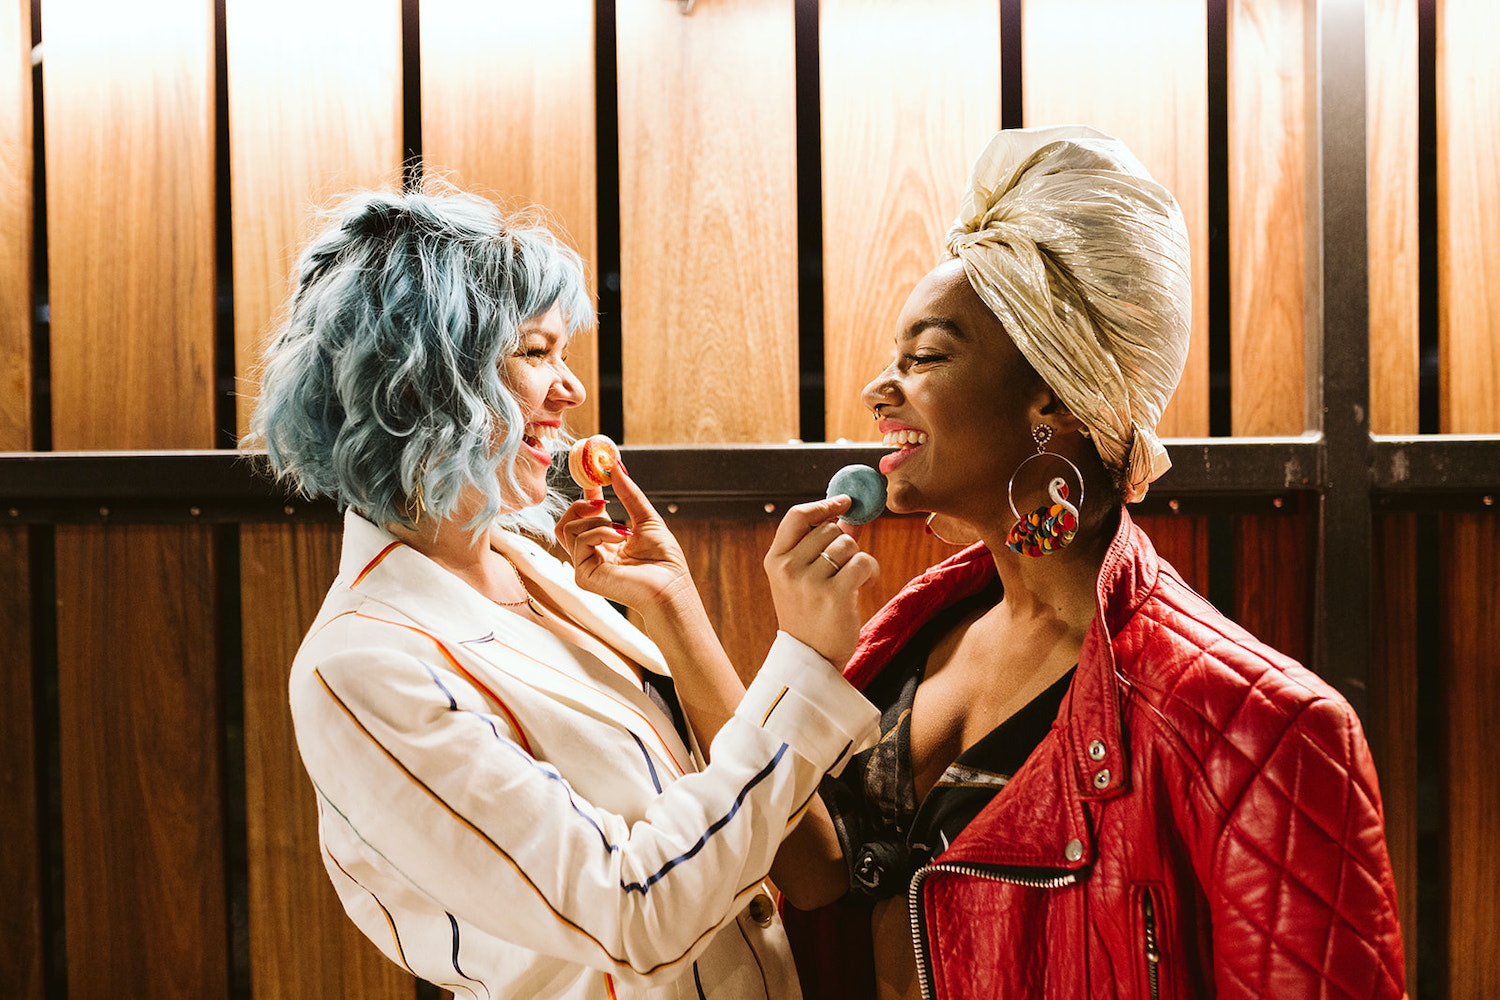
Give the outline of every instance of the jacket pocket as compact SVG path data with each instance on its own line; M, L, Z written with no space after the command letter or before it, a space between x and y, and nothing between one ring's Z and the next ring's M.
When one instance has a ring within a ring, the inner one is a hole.
M1134 895L1138 981L1137 995L1145 1000L1168 1000L1176 995L1169 985L1169 965L1162 942L1168 940L1163 888L1154 883L1137 884Z

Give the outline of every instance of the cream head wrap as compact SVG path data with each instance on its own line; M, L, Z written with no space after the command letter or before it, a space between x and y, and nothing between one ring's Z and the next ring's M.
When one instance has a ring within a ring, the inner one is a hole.
M1105 465L1123 472L1126 502L1136 502L1171 464L1154 430L1183 370L1189 342L1191 281L1188 236L1178 204L1119 140L1083 126L1001 131L978 158L946 244L950 255L961 258L969 281L1037 372L1086 426Z

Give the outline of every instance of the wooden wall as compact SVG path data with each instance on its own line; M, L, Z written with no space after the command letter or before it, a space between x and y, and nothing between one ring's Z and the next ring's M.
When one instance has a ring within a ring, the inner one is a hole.
M398 184L406 150L420 149L426 171L515 206L538 201L590 262L619 255L618 371L600 370L601 344L587 338L573 354L593 398L606 378L619 380L625 444L781 444L802 434L806 344L820 348L825 439L875 437L857 392L882 365L905 292L935 260L973 157L1012 106L1026 125L1088 121L1125 138L1182 202L1195 255L1193 341L1183 385L1163 421L1168 436L1205 436L1222 398L1233 435L1299 435L1309 425L1309 331L1319 312L1314 187L1316 81L1310 0L820 0L699 0L690 17L666 0L581 0L489 5L407 0L155 0L149 11L113 0L16 0L0 14L0 450L214 449L245 430L260 348L281 304L310 209L345 188ZM0 836L0 982L29 1000L63 989L154 997L415 996L413 977L384 960L342 917L317 855L315 810L291 740L284 671L337 563L335 524L122 524L0 528L0 705ZM1472 759L1500 702L1488 655L1500 638L1495 591L1500 535L1493 512L1442 515L1440 552L1419 552L1426 514L1376 518L1376 634L1369 728L1380 767L1414 984L1419 928L1441 945L1432 997L1500 994L1491 956L1500 938L1492 839L1500 796ZM1419 426L1421 324L1418 0L1367 0L1371 425L1379 433L1500 433L1500 271L1489 248L1500 242L1499 15L1490 0L1435 0L1436 216L1440 428ZM1292 503L1277 513L1233 516L1223 550L1212 517L1164 514L1144 519L1162 549L1202 591L1227 577L1234 614L1294 656L1308 655L1315 510ZM776 519L676 523L732 657L755 662L774 634L760 561ZM1419 579L1427 558L1441 581L1442 871L1422 868L1418 796ZM884 567L867 611L948 550L912 520L882 519L862 536ZM805 311L807 211L820 235L821 318ZM43 40L41 117L31 115L33 18ZM1436 909L1416 909L1424 878L1440 878ZM56 607L39 607L32 581L51 579ZM592 402L572 429L591 433L604 419ZM32 258L33 217L46 237L44 267ZM1225 137L1221 176L1209 132L1217 120ZM235 415L218 404L228 377L236 383ZM225 706L242 707L243 736L227 725ZM45 142L41 177L33 176L34 134ZM244 830L233 822L235 789L243 788ZM45 324L33 321L33 292L48 306ZM798 189L810 159L820 181ZM798 129L815 114L817 143Z

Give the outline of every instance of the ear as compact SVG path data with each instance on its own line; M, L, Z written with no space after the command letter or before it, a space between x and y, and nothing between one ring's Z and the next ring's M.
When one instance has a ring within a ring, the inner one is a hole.
M1032 400L1028 414L1033 424L1041 423L1051 425L1057 434L1082 431L1086 425L1077 417L1071 411L1050 386L1041 382Z

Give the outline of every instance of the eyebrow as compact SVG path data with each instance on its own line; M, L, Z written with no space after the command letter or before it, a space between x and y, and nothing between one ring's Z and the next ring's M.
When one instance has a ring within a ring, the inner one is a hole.
M935 329L961 340L968 340L964 331L953 321L945 317L936 316L922 318L915 321L909 326L905 334L906 339L913 338L930 329Z

